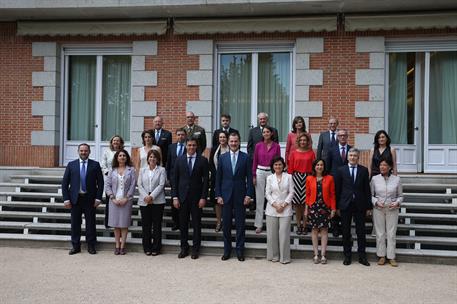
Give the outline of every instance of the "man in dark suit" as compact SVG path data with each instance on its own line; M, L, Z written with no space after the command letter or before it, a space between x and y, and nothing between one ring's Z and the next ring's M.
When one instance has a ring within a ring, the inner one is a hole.
M369 182L369 176L367 168L358 164L359 158L359 150L355 148L351 148L348 153L348 165L340 167L337 171L336 184L337 208L341 213L343 236L344 260L343 265L351 265L351 250L352 246L351 237L351 221L353 217L356 228L359 263L366 266L370 265L367 259L365 250L366 246L365 223L365 215L371 215L372 204L371 203L371 192Z
M245 220L246 206L249 205L254 192L253 188L251 163L247 154L240 151L240 139L239 134L233 133L229 135L229 142L230 152L220 156L216 175L216 185L215 194L217 198L217 203L223 206L223 223L224 253L221 260L226 260L230 258L232 247L231 237L232 219L233 211L235 216L236 236L236 253L239 261L244 261L245 225Z
M186 130L187 136L188 138L192 138L191 137L196 139L198 144L197 151L200 154L204 152L207 146L206 136L206 132L204 128L200 126L195 124L195 115L194 113L189 111L190 112L186 112L186 118L187 122L186 126L182 127Z
M103 177L100 165L98 162L88 159L90 152L90 148L88 144L83 143L78 146L79 159L72 161L67 165L62 181L62 192L65 208L71 209L71 236L72 248L69 252L70 256L81 251L80 241L81 231L82 215L84 212L86 224L86 241L88 245L88 252L91 254L96 254L96 209L100 203L102 198L104 183Z
M193 245L191 259L198 259L201 241L201 220L202 208L205 206L208 195L209 179L209 167L207 159L197 152L197 140L194 138L188 138L186 145L187 153L177 158L174 168L172 183L172 194L174 207L179 209L180 235L181 245L181 251L178 256L180 259L186 257L189 253L188 235L189 217L191 214L193 231Z
M257 117L258 117L259 126L250 129L248 138L247 151L250 157L251 161L252 161L255 148L256 144L264 139L263 138L262 132L264 127L268 125L268 114L263 112L262 112L260 113L259 113ZM272 140L278 143L279 142L278 133L277 129L272 127L273 131Z
M163 167L166 167L168 154L168 146L173 143L172 142L172 135L169 131L162 128L163 124L163 120L160 116L156 116L153 121L154 129L149 131L154 135L156 145L160 147L161 149L162 159L162 163Z
M221 128L215 130L213 134L212 141L212 148L216 148L219 144L219 135L221 132L225 132L227 134L235 133L239 134L239 131L230 127L231 120L231 116L228 114L222 114L221 117Z
M332 117L329 120L328 124L329 130L321 133L319 137L317 151L317 159L327 159L327 152L330 148L332 146L336 144L338 140L336 136L336 131L339 123L337 119Z
M347 159L348 152L351 146L347 144L348 135L348 131L344 129L339 129L337 132L337 143L328 150L326 162L326 166L329 173L335 178L336 178L338 168L348 164L348 157ZM331 229L334 237L338 237L341 233L341 218L339 215L335 215L331 220Z
M167 178L170 185L173 180L174 167L176 162L176 159L187 152L186 149L186 132L183 128L179 128L176 130L177 142L169 145L168 150L168 154L167 158L168 160L166 166ZM174 231L179 229L179 209L175 208L172 203L171 210L171 214L173 223L172 230Z
M348 161L348 152L351 147L347 142L348 138L348 134L347 130L343 129L339 129L337 132L337 139L338 137L337 143L328 150L326 161L327 168L330 174L335 177L337 173L337 169L343 165L347 165Z

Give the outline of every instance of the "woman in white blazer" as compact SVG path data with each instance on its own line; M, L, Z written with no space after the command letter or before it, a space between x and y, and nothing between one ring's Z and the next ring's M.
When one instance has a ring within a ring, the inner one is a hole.
M279 156L274 158L271 163L271 169L274 174L267 177L266 186L266 192L265 196L267 200L267 204L265 212L266 216L267 232L267 260L275 262L280 262L284 264L290 263L290 236L291 218L293 213L291 205L294 192L294 186L292 176L286 172L284 172L285 162L283 158Z
M143 249L146 255L156 255L160 254L162 243L162 222L165 203L165 193L164 188L166 180L166 169L159 165L161 162L161 154L156 150L150 150L147 155L148 166L141 168L138 179L139 198L138 203L140 207L142 223L142 241ZM151 236L153 240L151 243Z

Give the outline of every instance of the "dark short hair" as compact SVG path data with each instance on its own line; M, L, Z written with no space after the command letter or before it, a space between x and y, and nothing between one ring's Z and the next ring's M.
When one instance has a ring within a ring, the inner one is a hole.
M184 132L186 136L187 134L187 133L186 129L181 127L182 128L177 128L175 132L176 135L178 132Z
M318 162L322 161L324 165L323 176L327 175L328 174L325 160L323 159L315 159L312 164L312 175L315 176L316 176L316 172L315 168L318 163Z
M198 147L198 139L196 137L192 136L188 138L187 139L187 143L189 143L191 141L195 142L197 145Z
M386 162L392 170L393 166L393 161L391 157L381 157L380 162L379 160L379 164L381 164L381 162Z
M228 137L232 137L233 136L238 137L239 141L240 139L240 134L236 133L238 132L233 132L231 133L230 133Z
M380 130L375 134L374 141L374 148L377 149L379 148L379 144L378 141L381 134L383 134L385 135L387 139L386 144L387 147L390 147L391 141L390 137L385 130Z
M147 155L147 158L146 159L148 164L149 157L153 154L154 156L157 160L157 164L160 164L161 162L161 154L159 153L160 152L154 149L153 149L149 150L149 151Z
M141 135L142 139L143 146L145 145L145 141L144 138L146 134L149 134L152 138L153 144L156 144L155 139L154 132L153 132L150 130L146 130L144 131L143 131Z
M221 118L226 118L230 120L231 122L231 115L227 114L223 114L222 113Z
M112 168L116 168L119 167L118 156L122 152L126 154L126 159L127 157L126 164L128 166L132 166L131 158L128 152L124 149L117 151L114 155L112 163Z
M90 153L90 148L89 144L85 143L82 143L78 145L78 152L81 146L87 146L89 150Z
M273 127L272 127L268 125L264 126L263 129L265 129L269 130L272 134L273 136L274 131Z
M292 126L292 132L295 133L297 132L297 130L295 126L296 123L301 122L303 123L303 131L306 132L306 124L304 118L301 116L297 116L293 119Z
M283 171L286 166L284 159L280 156L276 156L271 160L270 164L270 168L271 172L274 172L274 164L279 161L281 162L283 166Z

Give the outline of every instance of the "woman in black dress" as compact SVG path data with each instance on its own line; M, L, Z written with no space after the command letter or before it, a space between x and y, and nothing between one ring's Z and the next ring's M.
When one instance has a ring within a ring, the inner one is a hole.
M381 159L387 159L391 160L393 164L392 173L397 176L396 153L395 148L390 147L391 141L389 136L385 130L380 130L375 134L374 141L374 148L370 152L370 164L368 168L370 174L370 178L380 173L379 167Z

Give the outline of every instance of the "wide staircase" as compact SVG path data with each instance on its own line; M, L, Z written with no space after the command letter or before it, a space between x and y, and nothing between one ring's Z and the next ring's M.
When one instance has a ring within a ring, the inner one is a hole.
M0 243L4 246L50 247L70 248L70 213L63 205L60 185L63 173L62 168L43 169L19 168L1 168L0 181ZM404 202L401 208L397 236L397 250L398 260L436 263L457 264L457 175L402 175L404 194ZM202 253L221 255L223 246L222 232L215 232L215 214L212 206L204 207L202 222ZM266 254L266 233L256 234L254 230L254 211L248 211L246 223L246 256L263 258ZM163 228L164 252L179 252L179 231L172 231L172 222L170 212L170 198L167 194L167 204L165 210ZM292 257L297 258L312 258L312 249L310 235L296 235L294 225L291 235ZM104 207L103 203L97 210L97 229L99 249L112 249L114 240L112 230L104 227ZM130 251L141 251L141 219L138 206L134 203L132 219L128 242ZM328 254L332 258L340 258L342 252L341 237L330 236ZM367 252L373 257L376 251L375 237L371 235L372 223L367 222ZM354 233L354 251L356 247L356 238Z

